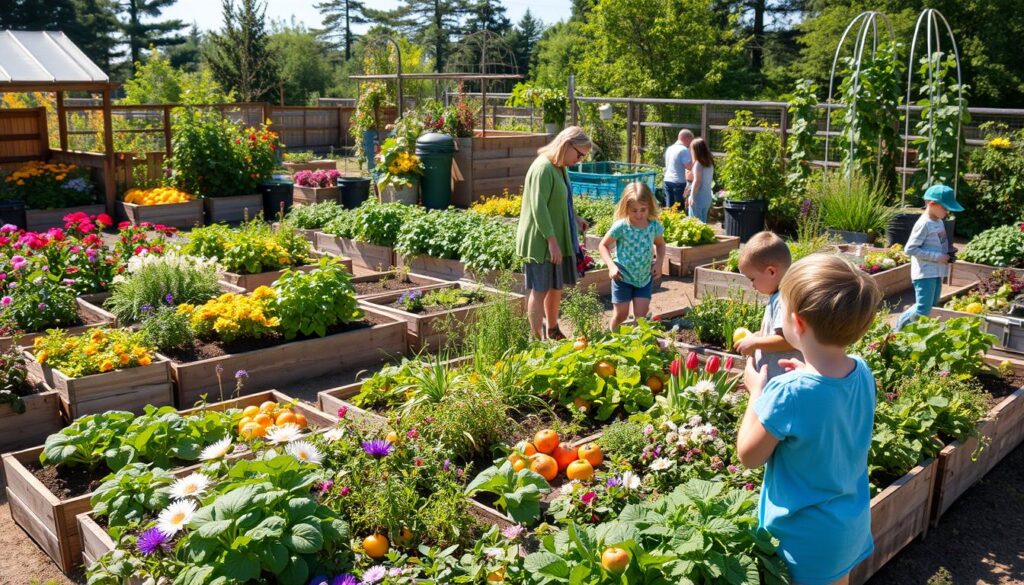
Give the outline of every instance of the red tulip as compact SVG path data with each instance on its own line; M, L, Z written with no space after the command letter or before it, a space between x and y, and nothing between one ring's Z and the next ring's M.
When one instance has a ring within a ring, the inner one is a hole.
M691 351L687 356L685 364L687 369L693 370L698 367L698 357L695 352Z
M734 363L734 358L730 356L726 358L725 364L725 368L728 372L728 370L732 370Z
M705 371L710 374L714 374L718 372L721 365L721 361L720 357L716 355L712 355L705 363Z
M669 371L670 375L674 377L678 377L681 372L682 364L681 359L677 357L671 363L669 367Z

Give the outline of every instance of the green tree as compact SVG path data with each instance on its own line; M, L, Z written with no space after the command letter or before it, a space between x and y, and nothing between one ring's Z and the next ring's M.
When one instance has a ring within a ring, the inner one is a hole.
M178 0L120 0L118 5L120 14L120 29L128 46L128 53L131 63L137 62L143 50L151 46L163 47L177 45L185 42L186 38L177 33L186 26L180 19L160 21L154 20L159 17L163 10L173 5Z
M293 26L278 29L269 37L268 50L276 56L278 65L277 76L280 81L277 89L283 90L285 103L295 105L305 105L317 96L324 94L332 76L332 68L325 56L327 51L325 46L317 39L316 35L300 26Z
M584 40L581 31L582 23L570 20L569 22L559 22L546 29L541 36L535 47L534 63L530 75L535 84L542 87L559 88L567 87L568 77L574 68L574 64L578 63L583 57Z
M544 28L543 23L534 17L528 8L509 36L509 41L516 59L517 73L527 75L531 72L535 49L543 33Z
M398 30L416 43L428 47L433 57L435 71L440 72L444 70L451 50L451 39L461 33L460 23L467 10L466 0L403 0L403 4L394 10L386 11L367 9L366 13L371 18L384 26Z
M352 57L353 44L357 37L352 33L352 25L370 22L366 16L364 2L357 0L325 0L314 5L322 15L324 28L319 31L320 37L328 42L332 48L344 47L345 61L349 61Z
M153 47L145 61L136 62L133 77L124 83L125 96L119 103L128 105L177 103L188 104L200 104L225 103L231 99L213 78L208 68L203 68L198 71L191 72L176 68L167 53Z
M277 85L277 66L272 54L268 49L268 36L265 18L266 4L255 0L241 0L237 8L233 0L222 0L224 23L223 29L210 35L211 42L205 47L204 56L218 82L234 91L241 101L255 101L261 99Z
M467 17L462 29L464 33L471 33L484 30L503 35L511 31L512 25L506 14L506 8L494 0L474 0L466 6Z

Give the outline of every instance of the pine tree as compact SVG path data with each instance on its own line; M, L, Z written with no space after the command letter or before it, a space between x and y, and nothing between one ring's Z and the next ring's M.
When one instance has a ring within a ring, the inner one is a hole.
M428 46L433 53L436 72L443 71L451 50L451 39L460 35L461 31L460 25L462 17L467 13L466 0L403 0L404 4L396 9L388 11L366 9L366 15L384 25L398 30L420 44Z
M267 46L268 38L265 17L266 5L257 0L242 0L236 8L234 0L222 0L224 23L223 30L210 34L210 43L204 47L204 56L215 78L224 88L235 91L239 99L244 102L255 101L262 98L277 85L276 64Z
M506 17L506 8L494 0L476 0L471 4L467 6L467 19L463 29L465 33L469 34L483 30L503 35L511 31L512 27L510 20Z
M528 8L517 24L511 36L511 40L517 66L517 73L525 75L529 73L535 49L543 33L543 23L534 17Z
M201 59L201 46L203 41L203 37L197 26L193 24L188 33L185 42L169 49L167 54L173 67L190 72L198 71Z
M353 44L357 37L352 33L352 25L371 22L364 13L365 9L364 3L360 0L326 0L315 5L323 17L324 29L319 31L319 36L326 41L334 48L344 45L345 61L351 60Z
M159 17L163 10L174 4L178 0L121 0L120 5L120 28L128 46L131 63L137 62L142 52L150 46L161 47L167 47L177 45L185 42L185 37L177 33L185 28L185 24L180 20L151 21L143 22L144 18L155 19Z

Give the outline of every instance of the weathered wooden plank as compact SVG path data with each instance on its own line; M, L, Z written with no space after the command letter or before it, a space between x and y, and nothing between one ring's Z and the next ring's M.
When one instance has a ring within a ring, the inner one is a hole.
M321 232L317 232L315 238L315 245L317 249L328 254L339 255L350 258L353 265L370 270L386 270L397 264L396 256L393 248L377 245L348 238L344 238Z
M244 274L225 271L221 277L222 281L231 285L236 286L250 292L261 286L271 286L287 269L268 271L255 274ZM318 267L314 264L308 264L289 268L292 270L297 270L303 272L309 272ZM350 273L352 269L352 263L351 260L342 262L346 265Z
M870 275L882 292L883 297L887 297L898 294L912 287L911 272L911 265L908 263L887 270Z
M0 453L7 452L40 444L51 434L58 431L66 425L61 412L61 406L59 394L55 390L42 386L40 393L23 397L25 412L19 414L14 412L8 403L0 405Z
M442 259L425 256L410 257L397 255L397 261L400 266L406 267L412 272L446 280L454 281L465 277L467 274L464 264L457 260L452 260Z
M253 219L263 212L263 199L261 194L205 198L203 202L207 224L224 222L231 223L239 222Z
M948 284L955 286L964 286L987 279L992 273L1001 268L986 265L960 261L958 261L950 265L950 274L947 280ZM1024 276L1024 269L1014 268L1012 270L1021 276Z
M715 243L697 246L666 246L666 262L668 266L667 274L678 276L685 276L690 274L697 266L718 260L727 259L732 249L739 249L739 237L718 235Z
M65 224L63 219L65 215L80 212L90 215L97 215L106 212L105 206L101 204L89 205L47 210L26 210L26 230L42 232L54 227L63 228Z
M767 301L767 297L755 291L746 277L739 273L733 273L715 269L716 264L712 263L699 266L694 270L694 284L695 296L699 299L706 296L715 297L722 297L737 293L742 294L745 299L755 299L759 302L763 303Z
M197 226L202 226L204 222L204 209L202 200L196 200L180 203L172 203L157 205L141 205L120 201L116 202L115 208L118 221L128 221L135 225L139 225L144 222L148 222L152 224L160 224L181 229L190 229Z
M293 205L311 205L328 201L332 201L336 203L340 203L341 190L340 187L330 187L320 188L295 185L293 188Z

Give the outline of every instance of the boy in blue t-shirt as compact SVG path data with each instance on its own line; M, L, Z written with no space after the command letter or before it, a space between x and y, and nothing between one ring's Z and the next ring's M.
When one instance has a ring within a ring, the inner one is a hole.
M874 377L863 359L846 355L846 347L859 339L869 328L882 297L879 289L867 275L838 256L813 255L794 264L781 282L782 328L786 340L803 354L806 364L794 359L781 361L791 371L768 381L766 365L757 369L749 359L744 381L751 398L738 435L737 451L742 463L750 469L766 464L759 509L760 524L780 540L778 553L788 565L793 582L802 585L847 584L849 572L873 551L867 457L871 441L876 394Z

